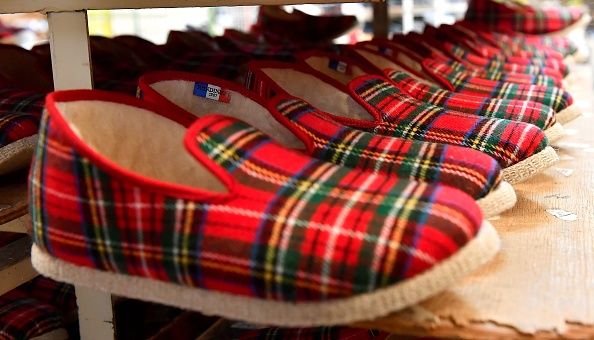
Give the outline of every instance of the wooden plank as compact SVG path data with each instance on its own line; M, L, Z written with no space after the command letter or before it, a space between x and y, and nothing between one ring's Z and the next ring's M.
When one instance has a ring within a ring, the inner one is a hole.
M522 339L526 338L549 339L559 338L594 339L594 235L594 210L592 206L594 190L594 99L592 85L592 71L590 65L576 65L573 71L575 84L570 90L577 104L585 111L585 115L565 125L567 135L553 146L558 150L560 162L525 182L513 186L519 198L515 208L492 221L502 238L502 249L494 261L444 292L409 309L383 318L357 323L356 327L377 328L404 335L452 338L505 338ZM557 217L546 210L564 210L575 215L576 220Z
M1 248L0 249L0 295L1 295L36 277L38 274L33 268L31 264L30 257L31 241L29 237L23 237Z
M29 228L30 222L30 215L26 213L26 215L19 217L1 225L0 226L0 232L24 233L27 233Z
M23 1L5 0L0 0L0 13L13 13L36 12L46 13L104 9L126 9L159 8L198 7L227 6L260 5L276 5L301 4L304 3L296 0L208 0L145 0L141 1L135 0L87 0L83 1L77 0L27 0ZM354 0L313 0L307 2L318 4L330 3L361 2Z
M0 177L0 230L1 226L9 222L27 214L28 210L27 182L28 170L24 169Z
M378 2L373 4L373 12L372 21L374 36L380 38L388 38L389 28L389 23L390 21L388 17L388 2L386 1L384 2Z

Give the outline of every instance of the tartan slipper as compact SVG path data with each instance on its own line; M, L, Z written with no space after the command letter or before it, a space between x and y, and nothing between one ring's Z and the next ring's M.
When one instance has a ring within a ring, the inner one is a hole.
M461 25L451 25L443 24L439 26L440 31L444 31L454 38L458 37L459 41L466 43L471 48L472 48L482 56L488 58L497 58L502 56L516 56L526 58L537 58L544 59L551 58L559 60L564 60L567 55L555 50L551 47L544 45L525 45L501 44L496 41L488 40L475 32L467 29Z
M38 116L25 113L13 112L0 112L0 176L29 166L33 155L38 136L39 120Z
M323 16L315 16L309 15L296 9L289 13L280 6L272 5L262 5L260 7L256 25L266 40L273 42L275 41L274 37L282 37L282 39L292 43L329 43L334 39L340 37L356 27L358 23L357 18L351 15Z
M375 173L379 173L422 182L447 185L463 191L475 199L485 217L492 217L512 207L516 200L514 192L510 185L501 181L501 168L494 159L478 151L459 147L382 136L358 130L333 122L306 102L290 96L277 96L271 100L266 100L243 87L219 79L188 73L160 72L142 76L139 81L140 96L145 100L159 105L189 121L215 112L243 120L271 136L287 147L298 148L307 155L327 162ZM199 84L218 89L229 99L215 101L194 91Z
M564 7L546 8L540 9L510 1L498 2L491 0L470 0L467 9L464 20L489 30L498 31L512 31L530 34L542 34L556 32L569 32L574 29L585 26L589 23L589 15L585 12L583 8L575 7Z
M244 340L382 340L387 339L390 333L382 331L367 329L363 329L343 327L326 327L304 328L292 328L271 327L265 328L242 330L236 329L232 336L233 339Z
M307 101L339 123L381 135L468 147L482 152L494 158L504 169L504 180L514 184L557 162L558 158L552 148L547 145L547 139L544 132L532 124L493 118L480 117L446 109L414 99L399 90L386 79L378 76L361 76L350 82L347 86L325 75L312 74L309 68L304 66L278 62L264 62L252 61L248 66L245 86L265 97L269 97L283 93L289 94ZM374 102L381 99L380 103Z
M471 197L456 189L368 173L321 162L286 148L242 121L219 115L203 116L186 129L187 122L154 104L128 96L94 90L73 90L49 93L30 177L30 198L33 244L31 258L37 271L56 280L124 296L255 323L303 327L342 324L385 315L437 294L489 261L498 252L500 241L493 227L485 220Z
M431 41L430 37L424 40L423 36L415 32L411 32L406 35L394 35L391 41L405 45L407 49L425 58L447 57L455 60L463 64L469 68L478 68L484 71L534 75L543 75L554 78L561 83L564 76L557 70L552 69L548 67L543 67L535 65L522 65L503 62L499 60L492 60L469 53L465 50L455 45L441 42L435 43L435 45L444 47L442 49L438 49L425 40Z
M393 40L377 39L370 41L358 43L356 46L368 48L382 53L386 55L397 62L401 58L405 58L402 62L409 68L417 69L417 72L421 72L420 64L424 58L429 58L439 62L445 63L454 69L472 76L495 81L503 81L521 84L537 85L542 86L562 86L562 77L553 77L541 74L528 74L509 72L489 71L458 59L448 57L442 54L428 48L422 43L407 43L411 39L407 37L403 37L402 41L397 42Z
M38 276L16 288L18 291L23 293L29 297L50 305L56 308L64 315L70 314L77 309L74 286L66 283L55 281L49 278L41 276Z
M418 72L412 68L419 66L411 62L412 58L408 58L406 52L395 47L383 49L383 54L379 52L382 48L377 51L358 45L350 48L350 53L354 53L367 62L366 66L375 67L374 71L369 74L378 74L381 68L386 76L402 91L408 95L421 101L433 104L447 109L485 117L505 119L533 124L543 130L550 142L560 139L564 134L564 129L555 119L556 114L553 109L545 105L526 100L512 100L480 97L448 91L419 80L418 77L411 76L412 73L422 74L422 70ZM336 79L344 78L344 75L336 75L336 71L326 69L324 73ZM332 60L340 61L345 65L352 65L354 61L336 57ZM317 65L309 64L309 66L318 70L323 68L323 63L318 60ZM301 58L298 54L297 58L308 59L307 54ZM354 80L351 76L348 81ZM399 59L405 61L399 63ZM399 69L405 70L405 72L399 71ZM388 51L392 55L387 55Z
M504 46L500 44L512 44L516 46L547 47L559 52L565 56L573 55L578 51L577 47L568 38L561 36L539 35L528 35L510 31L503 32L496 32L482 28L471 22L467 21L457 21L454 25L460 26L479 35L483 39L490 42L494 47Z
M41 92L53 90L52 75L44 69L43 61L39 55L16 45L0 44L0 62L2 66L0 69L0 81L1 87L8 87L25 91L36 91Z
M68 339L68 334L64 327L64 322L62 314L52 306L30 297L16 289L14 289L0 296L0 339L7 340L38 339L52 339L61 340Z
M549 106L556 112L556 118L557 122L564 124L576 118L581 114L581 110L575 105L573 105L573 99L569 93L560 88L554 87L548 87L501 82L497 82L469 76L461 72L455 71L443 63L439 63L429 59L425 59L422 63L423 70L446 88L454 88L456 92L487 98L516 99L514 100L528 100Z
M569 72L563 60L562 55L559 59L550 57L545 59L539 58L529 57L511 56L503 54L500 50L495 50L498 52L489 54L488 49L484 50L479 44L474 44L467 39L460 39L459 34L449 32L446 28L440 29L430 26L426 26L422 36L426 39L430 39L434 42L440 42L443 44L435 45L443 49L448 46L454 46L459 49L464 51L469 55L502 61L503 62L522 65L530 65L553 68L566 76ZM488 56L485 56L485 51Z

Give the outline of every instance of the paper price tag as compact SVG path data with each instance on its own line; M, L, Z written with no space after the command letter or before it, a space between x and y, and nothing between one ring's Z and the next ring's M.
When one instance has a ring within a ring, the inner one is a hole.
M550 209L549 209L545 211L561 220L568 221L573 221L578 220L578 216L570 212L564 210Z
M556 168L557 171L566 177L568 177L572 175L574 171L573 169L563 168Z

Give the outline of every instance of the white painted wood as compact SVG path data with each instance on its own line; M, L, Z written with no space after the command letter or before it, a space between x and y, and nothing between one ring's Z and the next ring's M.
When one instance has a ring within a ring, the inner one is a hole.
M89 43L88 24L86 11L78 11L76 12L56 12L48 13L49 33L49 40L51 49L54 86L56 90L75 89L92 89L92 74ZM102 340L115 339L115 332L113 308L111 294L97 291L79 286L75 286L79 317L79 325L81 338L85 340L101 339ZM42 1L48 5L52 1Z
M136 0L33 0L23 0L19 1L9 0L0 0L0 13L42 12L41 13L74 11L98 9L125 9L158 8L194 7L229 6L272 4L300 4L304 2L297 0L223 0L144 0L140 1ZM361 2L356 0L308 0L308 3L328 3Z
M57 90L72 89L92 89L92 74L91 67L87 15L85 11L73 12L48 13L49 34L54 82L54 87Z
M75 286L75 291L77 300L79 320L80 334L82 340L104 340L115 339L115 326L112 300L110 294L79 286Z
M413 30L414 26L414 1L412 0L402 0L402 30L404 34L405 34Z

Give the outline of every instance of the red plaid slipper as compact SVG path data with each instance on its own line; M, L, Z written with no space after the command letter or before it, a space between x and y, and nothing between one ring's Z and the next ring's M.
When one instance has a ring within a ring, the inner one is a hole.
M555 163L558 159L553 149L547 146L547 139L543 131L531 124L500 119L481 117L444 109L435 105L419 101L403 93L387 80L377 76L362 76L350 82L347 86L327 76L312 74L309 68L304 66L278 62L263 62L253 61L249 64L246 79L247 87L265 97L270 97L278 94L287 93L307 101L341 124L388 136L469 147L487 154L497 160L504 169L504 180L514 184Z
M30 281L16 288L16 290L25 294L29 297L50 305L56 308L64 315L66 315L76 310L77 307L74 286L63 282L58 282L43 276L38 276Z
M432 41L437 41L450 44L467 52L468 54L490 59L498 60L503 62L524 65L533 65L552 68L559 71L564 74L568 73L567 67L564 63L562 54L555 53L553 57L530 57L504 54L501 49L489 49L489 47L473 42L469 39L463 39L459 33L450 31L445 27L440 29L430 26L426 26L422 36L426 38L430 37ZM439 45L441 49L444 44Z
M504 82L497 82L469 76L461 72L455 71L443 63L439 63L429 59L425 59L422 63L423 70L446 88L454 87L455 91L460 93L489 98L514 99L517 100L528 100L549 106L556 111L556 119L559 123L563 124L572 120L579 116L581 113L580 109L573 105L573 99L570 94L562 89L555 87L547 87L532 85L517 84Z
M544 59L551 58L559 60L563 60L567 56L562 53L553 49L552 47L541 45L537 47L528 45L522 47L515 45L503 45L496 43L491 45L492 41L484 39L478 34L459 25L440 25L439 30L446 33L456 41L465 43L470 48L477 52L482 56L488 58L499 58L507 56L516 56L524 58L535 58Z
M305 328L290 328L273 327L269 328L265 328L246 330L242 331L238 330L233 334L233 339L244 340L384 340L391 334L387 332L374 330L342 327L327 327Z
M587 25L589 21L589 17L582 8L574 7L562 7L538 9L527 5L522 5L518 3L509 1L503 2L498 2L491 0L470 0L464 20L469 21L478 26L495 31L513 31L531 34L539 34L563 31L569 31L577 27Z
M434 104L447 109L485 117L505 119L533 124L543 130L550 142L560 139L564 134L564 129L556 120L554 110L547 106L527 100L511 100L479 97L452 92L425 83L410 75L416 71L411 68L418 66L411 62L412 58L407 58L407 52L394 48L389 50L391 56L385 54L387 50L382 53L366 48L362 48L358 45L349 49L353 53L368 62L366 66L375 67L376 71L369 74L378 74L380 69L384 69L385 75L402 91L408 95L421 101ZM339 75L327 69L322 72L338 80L343 79L344 85L355 78L351 76L345 83L343 75ZM336 63L340 59L344 65L350 65L355 62L335 57ZM316 65L310 64L310 66L318 70L323 68L320 61ZM401 59L408 64L397 62ZM306 53L301 59L308 58ZM406 72L398 71L403 68ZM404 65L399 68L398 65Z
M26 91L40 91L38 92L51 91L53 88L52 75L45 71L42 59L35 53L16 45L0 44L0 63L2 66L0 69L0 84L4 87L8 85L10 88L14 88Z
M492 217L512 207L516 201L513 189L506 183L501 183L501 170L496 161L483 153L465 148L381 136L347 127L333 122L306 102L290 96L278 96L269 101L242 87L219 79L188 73L162 72L142 76L139 81L140 94L143 99L159 105L189 121L213 112L235 117L249 123L288 147L300 148L307 155L327 162L371 172L392 175L411 180L447 185L461 190L474 197L486 217ZM219 89L230 99L213 103L212 99L201 97L195 90L200 84ZM252 108L246 113L246 107Z
M481 38L491 42L495 47L502 46L502 43L518 46L544 47L552 49L559 52L565 56L571 55L577 52L577 47L568 39L562 36L540 35L527 35L509 31L504 33L491 31L478 26L471 22L467 21L459 21L454 25L463 27L481 36Z
M37 140L37 136L39 125L39 117L25 113L11 112L0 112L0 176L10 172L28 167L30 163Z
M6 293L0 297L0 339L5 340L40 339L67 339L68 335L66 331L63 327L64 321L60 312L50 305L34 299L15 289Z
M397 63L402 63L407 68L416 70L417 75L423 73L420 64L425 58L429 58L438 62L444 63L456 70L467 74L471 76L496 81L503 81L521 84L537 85L542 86L562 86L562 79L560 75L559 78L538 74L528 74L508 72L490 71L481 68L463 61L451 58L428 48L422 43L413 42L409 43L411 39L407 37L403 37L401 42L391 41L383 39L375 39L371 41L361 42L356 45L358 47L363 47L380 52L390 59Z
M330 16L311 16L294 8L290 14L279 6L267 5L261 5L259 12L257 25L265 39L271 42L275 41L274 37L280 37L284 40L294 43L328 43L332 40L341 36L356 27L358 23L356 17L348 15Z
M94 90L72 90L49 94L30 177L30 199L33 242L32 265L45 276L122 296L155 302L254 323L302 327L341 324L382 316L433 296L487 262L499 249L499 240L493 227L482 219L480 210L471 197L456 189L368 173L321 162L286 148L242 121L217 114L200 118L186 131L185 122L156 105L132 97ZM224 97L216 88L197 88L206 95Z

